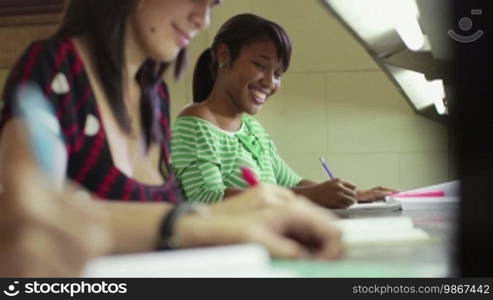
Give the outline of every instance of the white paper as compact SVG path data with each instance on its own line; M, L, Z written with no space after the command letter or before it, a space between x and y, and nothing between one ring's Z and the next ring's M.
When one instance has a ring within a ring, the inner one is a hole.
M382 217L372 218L350 219L339 220L336 223L342 232L343 241L347 247L358 247L384 245L399 245L409 243L425 242L429 240L429 236L424 230L415 227L410 217Z
M270 268L270 256L266 249L259 245L250 244L182 250L155 252L141 254L108 256L95 259L88 264L83 273L82 277L202 277L294 277L293 273L275 271Z

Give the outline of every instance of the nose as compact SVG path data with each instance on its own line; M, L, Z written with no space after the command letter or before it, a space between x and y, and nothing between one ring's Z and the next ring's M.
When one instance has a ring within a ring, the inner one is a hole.
M275 76L274 72L265 72L260 82L264 88L267 88L273 91L277 90L277 89L280 85L280 80Z
M211 14L211 7L208 2L209 1L198 1L197 4L197 8L193 13L191 17L191 20L194 26L198 29L202 31L208 28L210 24Z

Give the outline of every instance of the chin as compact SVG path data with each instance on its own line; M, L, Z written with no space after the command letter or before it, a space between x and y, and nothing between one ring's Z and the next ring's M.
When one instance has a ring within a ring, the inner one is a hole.
M262 106L257 106L259 107L251 107L246 110L246 113L250 115L255 115L261 110Z
M168 48L162 51L156 52L152 55L149 57L157 62L170 63L176 60L180 51L181 50L177 47L173 47L173 49L169 49L172 47L168 47Z

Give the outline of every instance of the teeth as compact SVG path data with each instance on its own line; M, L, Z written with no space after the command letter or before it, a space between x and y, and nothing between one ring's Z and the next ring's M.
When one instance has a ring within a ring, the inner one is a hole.
M265 100L267 96L265 93L257 90L252 90L255 97L262 101L266 101Z

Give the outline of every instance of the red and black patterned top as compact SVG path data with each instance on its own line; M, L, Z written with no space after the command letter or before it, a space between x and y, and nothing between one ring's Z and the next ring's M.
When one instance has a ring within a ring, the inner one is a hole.
M166 174L166 182L162 185L146 185L126 176L114 165L105 131L102 125L101 115L83 63L70 39L58 40L50 39L33 43L27 50L13 69L6 84L0 108L0 133L6 123L12 116L12 105L17 87L26 82L32 82L39 85L46 97L53 105L62 130L68 155L67 177L91 191L94 196L103 199L134 201L163 201L177 203L182 200L182 191L170 166L170 156L169 97L166 85L162 80L156 86L155 90L162 102L159 120L163 135L163 140L161 150L161 168Z

